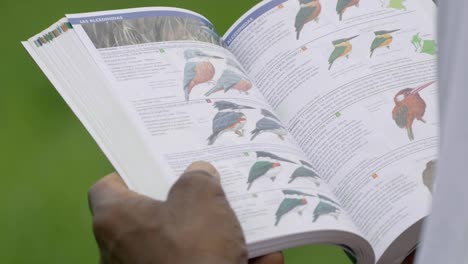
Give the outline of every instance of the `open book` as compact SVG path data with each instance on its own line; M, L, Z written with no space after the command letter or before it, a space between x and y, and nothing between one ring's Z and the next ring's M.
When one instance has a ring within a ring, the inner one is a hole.
M422 220L427 216L431 199L432 173L437 155L438 127L434 25L434 4L428 0L359 1L355 0L322 1L318 0L272 0L261 2L236 21L224 37L220 37L208 19L190 11L172 8L142 8L69 15L23 44L31 55L86 127L131 189L157 199L165 199L170 186L192 161L201 160L212 162L222 175L222 185L243 227L251 257L304 244L325 243L341 246L360 263L398 263L416 247Z

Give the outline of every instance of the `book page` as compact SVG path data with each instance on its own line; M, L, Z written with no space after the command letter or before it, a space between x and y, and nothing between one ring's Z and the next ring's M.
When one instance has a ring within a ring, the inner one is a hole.
M117 95L122 106L133 120L133 124L165 171L155 172L153 182L164 180L173 183L191 162L201 160L212 162L222 175L222 184L228 198L240 221L246 236L251 256L285 248L277 245L269 247L260 242L274 238L290 236L291 240L298 240L290 235L321 230L342 231L363 245L361 255L367 244L364 239L356 237L356 229L328 187L319 177L303 152L235 57L230 53L210 22L200 15L185 10L164 8L147 8L71 15L67 16L75 31L111 84L113 94ZM335 238L318 237L317 240L329 243L341 243ZM144 193L154 198L165 199L167 192L163 194Z
M432 189L432 177L438 143L438 130L436 74L436 47L431 2L395 0L369 1L272 0L262 2L242 17L225 35L226 44L237 57L311 161L312 165L331 188L360 230L372 245L378 259L401 233L427 215Z

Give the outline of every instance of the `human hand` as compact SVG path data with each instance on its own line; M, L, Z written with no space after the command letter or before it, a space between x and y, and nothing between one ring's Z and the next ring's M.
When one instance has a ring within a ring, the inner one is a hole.
M204 162L196 162L191 165L170 190L167 201L163 202L130 191L119 176L115 173L104 178L94 185L89 192L89 199L90 207L93 217L93 229L101 254L101 263L137 264L142 263L164 263L178 264L182 263L205 264L247 264L247 255L245 241L240 224L226 198L219 181L219 174L213 166ZM250 260L249 264L282 264L284 260L280 252L272 255Z
M413 264L415 259L416 251L413 251L403 262L402 264Z

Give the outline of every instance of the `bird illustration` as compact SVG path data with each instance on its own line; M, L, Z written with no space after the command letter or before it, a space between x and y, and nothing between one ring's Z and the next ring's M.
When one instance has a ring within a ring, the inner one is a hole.
M243 74L232 69L228 67L223 73L216 83L216 85L208 91L205 95L207 97L216 92L221 91L227 92L233 89L239 91L239 93L243 93L248 94L248 91L252 88L252 84L250 80Z
M213 126L212 124L213 133L208 139L208 145L214 144L218 137L225 132L234 132L239 136L243 136L244 132L243 128L247 120L246 116L240 112L218 112L215 116L213 120Z
M270 119L266 118L262 118L256 123L256 127L251 133L252 135L251 140L253 140L260 134L266 132L270 132L276 134L280 139L284 140L284 136L288 135L286 130L283 126L276 122Z
M313 195L302 192L294 190L284 190L282 191L284 195L288 195L303 196L315 197L315 195Z
M300 34L304 26L309 22L314 21L318 22L318 16L320 15L321 9L321 5L319 1L320 0L299 0L300 5L300 9L297 15L296 14L295 26L297 34L297 40L299 40L300 36Z
M300 164L306 167L308 167L312 169L313 169L313 167L310 163L306 162L308 161L300 160Z
M424 123L427 122L423 119L426 109L426 104L422 97L420 96L419 92L428 87L434 83L434 81L432 81L416 88L415 89L407 88L400 91L395 95L394 100L395 106L392 113L393 118L399 128L406 128L410 141L414 140L414 136L412 128L413 123L415 119L416 119Z
M226 61L226 65L229 67L235 68L236 69L240 71L245 75L247 75L247 74L242 66L234 59L228 57L224 60Z
M329 64L329 66L328 70L330 70L334 62L339 58L344 57L349 58L349 54L352 50L352 45L349 41L357 37L358 35L349 38L345 38L333 41L332 43L335 47L333 51L328 60Z
M276 218L275 225L276 227L278 225L282 217L287 214L294 211L298 211L298 215L302 215L302 212L298 210L307 205L307 200L303 198L302 199L290 198L285 198L281 203L278 208L275 214Z
M276 177L279 173L281 170L281 164L277 162L261 161L256 161L251 168L249 173L249 177L247 182L248 186L247 190L251 190L250 189L254 181L264 177L269 178L273 181L275 181Z
M261 109L261 114L266 117L276 120L279 122L280 122L279 118L274 114L268 110L264 109Z
M370 51L371 51L370 56L371 58L376 48L386 47L390 50L390 45L393 41L393 36L390 34L397 31L399 31L399 29L395 29L397 30L382 30L374 32L375 36L375 37L371 45Z
M184 55L187 62L186 62L184 70L184 85L183 87L185 95L185 100L188 101L193 88L199 84L206 83L211 81L215 75L215 68L211 62L210 62L209 58L221 59L221 57L209 55L199 50L193 49L189 49L184 52Z
M319 204L318 204L313 213L313 221L311 222L315 222L318 220L320 216L329 215L333 216L337 221L338 217L338 216L340 212L340 209L334 205L330 203L320 200Z
M312 179L317 186L319 186L320 185L319 178L317 174L311 170L305 167L301 166L302 167L297 168L290 177L290 179L288 183L289 184L291 183L298 178L307 178Z
M257 151L256 153L257 159L265 158L271 160L277 161L281 161L290 163L294 163L293 161L280 157L277 155L269 152L261 151Z
M423 172L423 182L430 192L433 193L434 181L435 181L436 165L436 160L432 160L428 162L424 171Z
M226 101L216 101L213 106L220 111L227 110L233 110L250 109L254 109L253 107L242 105L237 104L232 102Z
M342 17L347 8L354 6L359 7L359 0L338 0L336 8L336 11L339 16L339 20L342 21Z
M335 201L332 199L327 197L327 196L320 194L318 194L319 199L322 201L330 203L336 206L339 206L339 204Z

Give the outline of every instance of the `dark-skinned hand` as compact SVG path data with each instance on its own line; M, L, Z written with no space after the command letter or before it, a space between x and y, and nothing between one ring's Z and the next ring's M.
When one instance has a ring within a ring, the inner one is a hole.
M219 175L216 169L208 163L202 162L193 163L172 187L165 202L155 200L129 190L119 176L115 173L104 178L94 185L89 192L89 201L93 219L93 229L101 254L101 263L110 264L166 264L180 264L184 263L201 264L283 264L283 257L281 253L277 253L255 259L248 260L245 241L240 224L228 202L219 180Z

